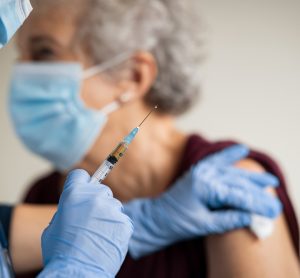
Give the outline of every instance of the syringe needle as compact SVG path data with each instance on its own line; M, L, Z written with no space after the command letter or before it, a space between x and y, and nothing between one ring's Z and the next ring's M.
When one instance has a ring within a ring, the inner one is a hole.
M155 110L159 107L156 105L148 114L138 126L139 129L143 124L153 112Z
M93 181L97 181L101 183L108 175L112 170L121 158L125 153L127 151L128 147L131 143L139 131L139 129L141 126L151 114L154 110L158 108L158 106L155 106L148 114L140 124L140 125L132 130L118 145L113 151L100 166L94 174L91 179Z

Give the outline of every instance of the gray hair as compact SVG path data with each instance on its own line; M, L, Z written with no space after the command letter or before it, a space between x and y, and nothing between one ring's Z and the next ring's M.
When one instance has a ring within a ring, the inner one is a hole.
M158 104L161 112L176 115L181 114L191 107L200 93L200 68L203 59L202 42L203 33L201 29L202 25L200 18L199 0L81 0L85 5L79 24L78 35L79 40L84 43L97 64L122 53L133 51L146 50L152 53L156 60L159 72L156 80L152 87L145 97L146 103L151 106ZM40 6L44 2L60 2L74 7L76 0L40 0Z

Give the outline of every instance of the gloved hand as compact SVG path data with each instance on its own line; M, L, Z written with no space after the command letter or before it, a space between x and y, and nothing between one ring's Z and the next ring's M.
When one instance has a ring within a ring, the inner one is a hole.
M124 259L128 249L128 243L133 230L132 224L130 220L126 215L122 213L122 204L117 200L113 198L111 190L107 187L96 182L91 183L89 174L83 170L75 170L70 173L65 184L64 189L60 199L57 212L48 227L44 232L42 236L42 250L45 269L38 277L115 277Z
M130 202L124 205L125 212L132 220L134 224L134 233L129 245L129 252L133 258L138 258L161 249L174 243L180 241L206 235L224 233L228 231L249 226L251 222L251 214L257 214L271 218L278 216L281 210L281 202L263 190L268 186L276 187L279 183L277 178L267 173L252 173L231 166L236 162L248 156L249 151L245 146L237 145L209 157L199 162L181 178L166 192L154 199L141 199Z

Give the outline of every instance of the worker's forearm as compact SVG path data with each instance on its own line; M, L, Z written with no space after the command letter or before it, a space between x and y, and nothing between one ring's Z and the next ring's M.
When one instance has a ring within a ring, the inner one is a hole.
M14 210L11 222L10 237L10 250L15 271L18 273L36 270L42 267L41 244L41 235L43 231L47 226L52 218L56 210L56 206L26 205L19 205Z

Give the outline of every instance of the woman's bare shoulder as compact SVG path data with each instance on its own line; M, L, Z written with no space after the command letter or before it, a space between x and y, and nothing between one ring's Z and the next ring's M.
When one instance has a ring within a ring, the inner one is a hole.
M300 277L299 262L293 247L292 242L286 221L283 214L274 222L274 231L271 236L264 240L259 240L247 229L238 230L223 235L208 237L207 244L209 263L209 272L211 277ZM250 159L246 159L237 163L236 167L251 171L259 172L263 172L264 168L256 161ZM274 190L271 191L276 194Z

